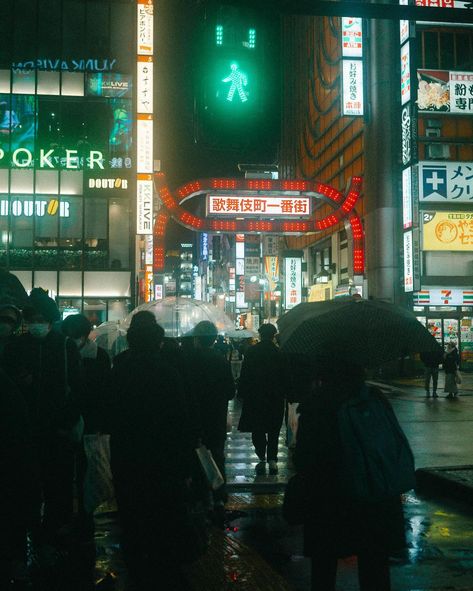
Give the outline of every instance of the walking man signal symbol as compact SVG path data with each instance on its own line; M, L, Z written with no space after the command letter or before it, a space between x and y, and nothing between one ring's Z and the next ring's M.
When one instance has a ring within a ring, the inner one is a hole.
M242 88L248 84L248 80L246 74L241 71L236 63L231 63L231 73L225 78L222 81L226 83L231 81L231 84L226 100L230 102L233 102L234 95L237 90L241 102L245 102L248 100L247 93Z

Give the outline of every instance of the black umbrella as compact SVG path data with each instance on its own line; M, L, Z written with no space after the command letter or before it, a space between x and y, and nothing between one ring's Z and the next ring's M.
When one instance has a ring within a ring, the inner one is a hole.
M335 300L300 304L282 316L278 321L281 347L284 352L305 355L322 360L330 360L345 359L354 364L366 367L374 367L410 352L441 351L441 347L425 327L418 321L413 313L398 306L378 300L355 300L350 298Z

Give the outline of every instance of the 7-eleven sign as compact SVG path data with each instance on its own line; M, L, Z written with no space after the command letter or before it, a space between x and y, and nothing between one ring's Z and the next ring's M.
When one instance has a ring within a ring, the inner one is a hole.
M441 297L442 299L444 304L448 304L451 302L452 298L452 290L448 290L444 289L445 290L441 290Z

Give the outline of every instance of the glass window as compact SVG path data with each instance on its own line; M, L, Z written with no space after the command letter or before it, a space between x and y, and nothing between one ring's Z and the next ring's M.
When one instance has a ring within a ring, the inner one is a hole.
M60 73L55 71L37 71L37 93L45 95L59 95L59 83Z
M41 59L48 58L53 60L61 58L61 4L60 0L49 0L46 2L38 2L38 57Z
M14 31L12 36L13 60L15 63L19 60L32 60L36 54L37 38L36 32L37 14L37 2L31 2L31 0L17 0L13 3L14 9L14 18L7 22ZM2 21L5 17L3 10L5 4L2 0ZM1 45L5 44L5 40L2 36L2 41ZM24 17L28 14L28 18Z
M108 303L108 321L118 321L123 320L127 316L128 312L128 300L110 300Z
M55 197L50 198L46 197L36 196L35 201L35 211L36 215L35 222L35 245L41 247L55 247L58 243L59 221L59 200Z
M123 31L127 31L133 19L133 10L135 10L135 6L129 3L112 3L111 10L111 29L110 33L111 39L111 48L110 55L117 59L117 66L115 70L128 73L132 71L133 65L133 56L134 52L131 43L131 38L129 43L125 43Z
M34 94L36 85L36 73L34 69L18 69L13 71L12 78L12 92L16 94Z
M108 219L108 199L88 198L85 201L85 230L84 239L86 251L84 264L86 269L91 270L108 269L108 246L107 241Z
M445 70L453 69L455 67L454 44L454 34L446 32L448 33L440 33L440 54L441 60L440 67Z
M17 170L11 170L10 177L10 193L22 193L33 194L34 180L34 171L31 169L21 169Z
M52 147L60 145L61 137L60 115L61 109L61 103L57 100L39 97L38 102L38 147L46 150Z
M61 94L67 96L84 96L84 72L62 72Z
M20 151L15 153L15 162L29 166L33 165L34 140L35 132L35 95L16 95L0 94L0 148L6 153L2 161L2 165L8 165L13 156L13 153L21 147Z
M456 55L456 67L459 69L471 69L472 65L471 55L470 48L470 41L471 37L467 34L459 33L455 35Z
M105 300L97 299L88 299L84 301L84 314L89 320L93 326L97 326L106 321L107 319L107 305Z
M34 207L34 200L29 196L11 196L10 201L10 223L11 239L10 264L12 268L32 268L32 258Z
M424 68L439 68L438 47L438 32L424 32L423 36L424 44Z
M77 244L82 242L82 197L65 196L60 198L59 205L60 240L60 244L63 246L76 246Z
M7 248L9 240L10 235L8 225L8 195L0 195L0 267L7 267Z
M68 316L68 315L81 313L82 303L81 299L75 298L58 298L58 305L62 320Z
M6 69L4 70L0 70L0 93L10 93L11 90L10 85L10 70Z
M35 194L58 194L58 189L59 175L58 171L52 170L37 170L35 176Z
M107 58L110 56L109 37L109 7L108 3L98 2L93 2L89 1L87 4L87 47L93 48L94 52L94 58Z
M75 59L86 55L85 36L85 7L86 3L76 0L65 0L63 4L63 21L62 34L63 32L62 44L63 58L67 60Z
M129 268L129 251L130 221L130 208L128 200L124 199L122 200L111 200L109 208L109 238L110 260L110 268L116 270Z
M62 170L60 174L60 191L62 195L82 195L83 191L83 173L80 171L66 171Z
M14 28L12 25L13 21L13 2L7 2L2 2L2 17L0 20L0 38L2 41L0 44L0 65L9 68L13 61L11 53L13 46L13 34Z

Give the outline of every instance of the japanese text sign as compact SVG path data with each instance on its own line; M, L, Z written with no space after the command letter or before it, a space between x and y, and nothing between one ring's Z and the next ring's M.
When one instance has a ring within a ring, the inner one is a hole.
M300 303L302 298L302 279L301 258L295 257L289 257L284 259L285 265L285 307L287 311Z
M214 195L207 195L207 215L253 217L309 217L311 213L311 200L307 197L280 197L260 195L256 196Z
M419 202L456 203L473 203L473 162L429 161L424 161L419 163Z
M430 251L473 251L473 212L426 212L423 212L423 250Z
M342 53L343 57L362 57L363 42L362 31L362 19L354 17L342 17Z
M362 116L364 104L363 95L363 62L360 60L343 60L343 70L342 74L343 86L342 111L343 115L352 116Z

